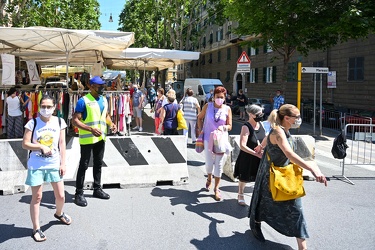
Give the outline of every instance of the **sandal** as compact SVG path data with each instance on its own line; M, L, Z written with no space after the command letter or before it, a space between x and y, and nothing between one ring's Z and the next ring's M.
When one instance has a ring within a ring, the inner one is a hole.
M219 189L215 189L217 190L214 190L215 194L215 200L217 201L221 201L222 197L221 198L221 193Z
M64 212L61 216L59 216L56 214L54 214L54 217L59 220L63 223L67 225L70 225L72 221L71 217L70 216L65 214Z
M242 206L246 206L246 203L244 199L244 194L238 194L238 204ZM242 197L242 199L239 198Z
M46 240L47 239L45 235L44 234L41 229L38 229L34 231L33 229L33 236L32 234L33 239L37 242L42 242Z
M211 187L211 184L212 180L208 180L207 178L206 185L206 190L209 191Z

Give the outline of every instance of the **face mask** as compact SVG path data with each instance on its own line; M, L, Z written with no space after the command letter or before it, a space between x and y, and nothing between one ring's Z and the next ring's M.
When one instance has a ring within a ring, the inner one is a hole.
M258 116L254 118L254 121L258 122L262 121L262 118L264 118L259 116L258 118Z
M224 99L218 98L215 99L215 104L219 106L220 106L224 103Z
M100 86L102 87L99 87L97 91L98 95L103 95L104 87Z
M46 118L47 118L51 117L54 112L55 109L53 108L49 109L40 109L39 114Z
M134 91L137 91L137 88L134 88Z
M291 123L291 128L299 128L300 127L302 123L302 119L300 118L294 120L296 121L292 124Z

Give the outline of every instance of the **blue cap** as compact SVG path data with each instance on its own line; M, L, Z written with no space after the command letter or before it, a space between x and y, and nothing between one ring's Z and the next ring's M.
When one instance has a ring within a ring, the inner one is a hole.
M90 84L96 84L101 85L105 83L105 81L104 81L98 76L94 76L94 77L90 79Z

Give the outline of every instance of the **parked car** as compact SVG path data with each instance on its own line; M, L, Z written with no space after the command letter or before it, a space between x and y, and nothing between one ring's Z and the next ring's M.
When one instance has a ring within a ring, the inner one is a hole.
M356 114L347 114L343 117L345 126L347 124L375 124L375 110L364 110L362 111L361 111ZM356 131L360 131L362 132L366 131L370 131L370 129L365 127L360 127L360 128L356 126L354 129ZM352 132L353 128L353 126L349 126L348 128L348 132ZM375 132L375 127L373 127L373 132Z
M322 105L322 125L325 127L336 129L340 129L341 127L341 122L340 120L342 116L342 113L337 109L333 103L323 102ZM304 122L311 123L315 122L316 126L320 124L320 104L316 102L315 113L315 119L314 116L314 103L312 100L308 100L304 102L303 101L302 112L302 118Z

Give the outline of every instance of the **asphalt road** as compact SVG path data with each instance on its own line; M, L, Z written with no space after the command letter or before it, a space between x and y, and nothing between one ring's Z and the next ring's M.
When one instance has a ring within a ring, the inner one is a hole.
M111 200L100 200L92 197L92 191L86 191L88 206L84 208L76 206L73 201L74 183L66 183L66 199L65 212L72 216L74 222L69 226L60 224L54 217L54 200L50 185L46 183L40 214L42 229L48 238L46 242L36 244L31 237L31 223L29 215L29 204L32 191L8 196L0 196L0 249L203 249L296 249L296 239L281 235L265 224L261 224L267 243L260 243L252 236L247 216L248 208L237 205L237 184L224 176L221 185L222 194L224 199L221 203L214 200L213 193L204 191L205 179L204 156L194 151L193 146L188 146L188 158L189 184L179 186L163 186L122 189L114 188L105 189L111 196ZM308 249L375 249L375 209L375 174L374 167L346 167L347 176L353 176L354 186L331 176L341 174L340 162L331 157L330 148L335 132L329 131L316 140L316 161L326 175L331 177L327 187L313 181L305 181L306 196L302 200L310 237L308 243ZM248 185L245 198L248 205L251 199L252 185ZM145 131L152 131L151 120L146 119ZM239 131L242 123L234 121L234 131ZM309 127L304 127L298 133L309 133Z

